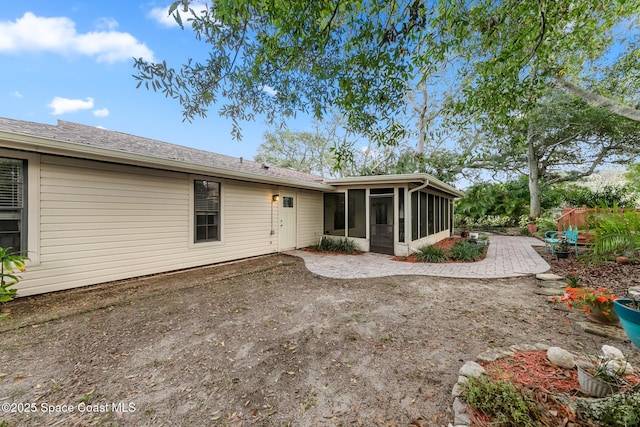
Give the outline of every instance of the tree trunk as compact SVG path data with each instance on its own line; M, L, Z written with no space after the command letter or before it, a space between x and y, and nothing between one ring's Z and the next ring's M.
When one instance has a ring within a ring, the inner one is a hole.
M528 180L530 199L530 210L529 215L532 220L538 218L541 212L540 192L539 185L539 159L535 149L534 141L535 141L531 128L530 130L529 128L527 141L528 151L529 181Z

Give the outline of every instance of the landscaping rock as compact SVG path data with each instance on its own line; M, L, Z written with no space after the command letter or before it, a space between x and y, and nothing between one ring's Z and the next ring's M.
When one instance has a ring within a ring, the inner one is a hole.
M453 397L457 397L461 396L463 391L463 387L460 383L456 383L453 388L452 391L452 395Z
M505 357L506 356L512 354L511 352L507 352L498 350L486 350L478 355L476 358L477 360L487 362L492 362Z
M547 288L562 289L564 294L564 292L565 288L566 289L567 285L565 282L559 281L538 281L538 286L541 287Z
M623 342L628 342L629 340L623 329L616 326L601 324L594 323L594 322L585 321L583 322L577 322L578 326L584 331L589 333Z
M454 419L454 423L457 425L465 425L467 426L471 424L471 421L467 413L468 408L466 404L462 402L459 398L456 398L453 403Z
M603 345L602 350L608 369L615 373L624 372L624 375L629 375L633 373L633 368L624 355L621 350L613 346L607 345Z
M569 352L559 347L550 347L547 351L547 357L550 362L554 364L563 368L570 369L574 367L575 363L575 359L573 355Z
M510 347L511 352L512 351L529 352L540 350L537 346L538 345L524 344L520 344L518 345L514 345Z
M548 273L538 273L540 274L536 274L536 279L543 281L557 281L562 280L565 278L556 274Z
M460 376L469 377L477 377L484 373L485 369L481 365L476 362L472 361L468 361L460 368L459 373Z
M534 293L539 295L552 296L560 296L564 295L564 289L565 288L561 289L542 287L538 287L538 288L534 290Z

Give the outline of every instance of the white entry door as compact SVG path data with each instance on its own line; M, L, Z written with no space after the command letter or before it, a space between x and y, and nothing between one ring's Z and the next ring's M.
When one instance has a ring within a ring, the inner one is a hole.
M280 197L279 210L280 227L279 228L279 250L282 251L288 250L296 248L297 224L297 217L296 213L297 209L297 201L294 193L290 193L282 192Z

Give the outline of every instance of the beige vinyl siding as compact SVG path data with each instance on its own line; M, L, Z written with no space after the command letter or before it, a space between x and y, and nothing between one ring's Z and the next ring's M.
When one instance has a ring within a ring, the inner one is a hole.
M298 231L298 247L305 247L317 244L322 235L323 223L323 194L318 192L299 190L298 195L297 229Z
M39 263L28 268L18 288L21 296L71 288L226 261L275 252L277 247L277 236L271 236L272 222L277 223L277 208L272 219L271 186L210 178L221 183L221 242L193 243L193 212L191 205L194 177L187 174L162 171L51 156L42 156L40 163L40 200Z
M195 243L191 245L190 256L197 260L196 266L205 263L225 261L276 252L277 248L277 236L271 235L272 225L272 209L273 211L273 225L277 224L277 206L272 206L272 191L270 186L258 184L244 183L230 180L222 182L221 220L222 224L221 232L222 236L221 242L205 243Z

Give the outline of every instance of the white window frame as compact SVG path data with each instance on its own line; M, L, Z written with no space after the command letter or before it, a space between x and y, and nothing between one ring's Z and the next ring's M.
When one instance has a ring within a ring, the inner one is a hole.
M189 247L191 248L198 249L210 246L219 246L224 244L224 188L225 182L223 179L215 177L198 175L190 175L188 180L189 192ZM202 180L215 182L219 184L219 213L218 217L219 225L219 239L217 240L196 241L195 201L195 181L199 180Z
M0 148L0 157L26 160L26 168L25 185L26 193L25 204L26 214L25 223L22 228L26 230L27 235L26 244L26 255L29 259L27 267L40 265L40 175L41 155L36 153L30 153L5 149Z

